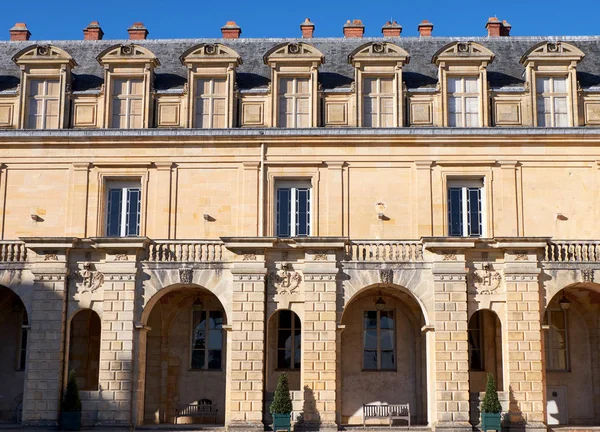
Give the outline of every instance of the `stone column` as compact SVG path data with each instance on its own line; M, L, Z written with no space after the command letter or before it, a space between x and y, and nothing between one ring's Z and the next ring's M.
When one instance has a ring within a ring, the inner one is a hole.
M509 411L510 427L545 430L545 414L546 410L544 374L542 358L543 352L541 324L540 291L538 256L536 248L541 248L540 255L546 243L530 244L531 249L509 249L505 254L505 271L507 304L506 327L503 331L504 346L506 350L503 359L508 377L506 386L509 393ZM506 247L511 247L507 242Z
M58 424L64 379L63 375L66 299L67 292L68 253L75 239L69 238L22 238L30 252L31 270L34 276L33 300L30 321L29 341L27 349L27 362L25 380L25 389L23 397L23 423L27 426L54 426Z
M435 361L436 403L437 423L434 422L436 430L471 431L469 420L469 388L468 347L467 276L465 257L465 249L474 246L473 242L452 238L450 239L435 239L426 242L425 247L437 251L433 261L434 293Z

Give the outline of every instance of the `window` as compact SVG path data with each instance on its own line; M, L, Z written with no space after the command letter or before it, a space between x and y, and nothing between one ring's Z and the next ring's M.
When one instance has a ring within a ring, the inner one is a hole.
M196 370L206 369L211 370L221 370L222 366L223 337L222 333L223 315L222 311L210 311L193 309L192 316L191 358L191 369Z
M128 129L133 128L141 128L143 120L143 104L144 84L143 79L114 79L112 85L113 89L112 100L112 127Z
M484 230L483 205L484 199L483 180L476 181L469 181L449 182L448 187L448 230L449 236L478 237L482 237Z
M310 87L310 80L307 78L281 78L279 82L279 116L278 127L305 128L310 126L310 104L311 100Z
M536 80L537 106L537 125L543 127L568 127L567 88L567 77L538 77Z
M20 339L20 344L18 360L18 370L25 370L27 358L27 344L29 327L28 322L27 314L25 310L23 310L22 317L22 321Z
M107 236L121 237L132 236L139 236L140 226L141 190L139 183L126 183L110 182L107 188L108 192L107 203L107 222L106 226Z
M196 83L196 94L195 127L202 128L226 128L227 86L226 79L198 79Z
M394 311L364 311L363 330L364 333L363 370L395 370L395 336Z
M59 80L49 80L33 79L29 81L28 106L28 111L27 128L32 129L57 129L59 122L59 107L60 85Z
M363 82L363 125L366 127L393 127L394 109L394 95L393 86L394 82L393 78L366 78Z
M478 78L474 77L448 77L448 125L451 127L480 127L479 114L479 101Z
M310 236L311 226L310 222L311 216L311 188L309 182L300 182L296 183L280 182L276 189L276 233L277 237L285 237Z
M469 321L468 330L469 354L469 368L473 371L485 371L484 358L484 353L482 348L484 345L484 319L483 314L478 311L473 315Z
M278 311L277 353L277 369L300 369L301 365L301 323L298 315L291 311L287 310Z
M545 334L546 366L546 370L565 371L569 370L568 355L568 345L567 322L567 311L561 310L551 310L546 313L546 318L549 329Z

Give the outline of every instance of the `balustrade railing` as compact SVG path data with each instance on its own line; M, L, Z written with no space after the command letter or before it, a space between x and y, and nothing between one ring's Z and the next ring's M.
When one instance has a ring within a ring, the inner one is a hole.
M380 241L359 240L349 242L346 246L345 261L372 262L398 262L423 261L423 245L418 241Z
M225 248L223 243L219 241L177 241L170 240L166 241L155 241L150 244L147 261L152 262L219 262L228 260L228 252Z
M545 250L545 261L554 262L600 262L600 241L565 241L557 240L548 243Z
M25 245L23 242L7 241L0 241L0 263L15 262L25 262L27 258L27 253Z

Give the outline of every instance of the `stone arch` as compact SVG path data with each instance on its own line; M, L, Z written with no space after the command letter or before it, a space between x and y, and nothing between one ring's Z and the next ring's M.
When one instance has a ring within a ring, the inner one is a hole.
M490 49L476 42L470 41L456 41L445 45L434 54L432 58L432 63L437 64L441 61L449 59L456 60L464 59L465 60L485 60L490 63L494 59L495 55Z
M185 51L180 57L181 64L185 64L193 62L214 62L218 61L223 62L223 61L227 62L231 61L238 65L242 65L242 60L239 54L233 49L223 44L218 43L212 44L202 43L193 46Z
M305 61L316 60L320 64L324 63L325 59L323 53L314 46L304 42L291 43L289 42L284 42L273 47L266 52L263 57L264 64L270 64L268 63L284 60L298 60Z
M18 65L24 64L47 63L66 63L73 67L77 65L71 55L63 49L53 45L43 44L33 44L21 50L12 57L12 60Z
M160 62L154 53L147 48L137 44L130 43L128 44L116 44L109 47L102 51L96 58L98 62L102 65L106 63L111 63L127 61L128 62L147 62L151 63L155 66L159 66Z
M397 61L401 62L404 64L409 64L410 56L408 52L396 44L389 42L369 42L360 46L351 52L348 56L348 63L353 64L354 61L362 60Z
M301 384L300 374L303 348L302 344L293 348L290 345L290 351L294 351L294 355L300 357L300 364L293 364L288 368L283 369L279 367L278 355L281 347L279 345L281 333L286 331L281 329L289 329L290 334L288 340L292 343L298 342L296 337L300 337L300 344L303 336L303 324L302 317L292 309L279 308L270 315L267 320L267 363L266 367L267 373L266 380L267 392L274 392L278 377L285 369L290 385L290 390L299 392ZM285 322L282 322L282 318L285 318ZM294 358L290 358L292 363Z
M481 308L474 312L469 316L468 323L469 361L470 391L478 393L485 391L486 376L488 372L493 374L496 381L498 390L502 392L504 383L503 370L503 352L502 323L500 317L493 309Z
M71 316L68 323L69 332L68 337L69 342L68 347L68 370L74 370L76 374L80 390L86 391L89 390L93 391L98 390L99 380L101 335L101 319L97 312L91 309L80 309Z
M520 59L520 64L524 64L533 60L541 60L545 59L549 60L554 59L559 59L569 61L581 61L585 55L580 49L573 44L561 41L544 41L534 45L525 52Z

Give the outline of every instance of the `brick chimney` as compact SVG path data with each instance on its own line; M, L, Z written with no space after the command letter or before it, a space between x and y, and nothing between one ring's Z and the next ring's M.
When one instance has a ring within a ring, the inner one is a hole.
M239 38L242 32L241 27L238 26L235 21L229 21L221 28L222 36L223 38L228 39L235 39Z
M512 26L505 20L502 21L502 26L500 31L500 35L506 37L510 36L510 33Z
M17 23L9 30L10 34L10 41L27 41L30 39L31 35L25 23Z
M311 22L309 18L306 18L304 22L300 24L300 28L302 33L302 37L305 38L313 38L314 31L315 27L314 23Z
M424 20L419 24L418 29L421 38L422 37L431 37L432 32L433 28L433 24L431 23L427 20Z
M501 22L498 18L494 17L490 17L486 24L486 28L488 31L488 37L510 36L511 25L505 20Z
M395 21L392 22L388 21L382 28L383 37L399 37L401 34L402 30L402 26L400 25Z
M131 40L146 40L149 33L147 29L142 22L137 22L132 25L132 26L128 28L129 38Z
M84 40L102 40L104 33L99 25L100 24L96 21L92 21L87 27L83 29L84 36Z
M352 21L348 20L346 24L343 27L344 37L349 38L363 38L365 28L361 20L356 20L356 19Z

